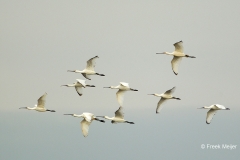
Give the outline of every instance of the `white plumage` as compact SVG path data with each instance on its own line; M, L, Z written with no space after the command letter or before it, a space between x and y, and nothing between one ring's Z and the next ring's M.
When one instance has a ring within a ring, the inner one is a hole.
M83 92L82 94L82 88L89 87L96 87L93 85L87 85L85 82L85 80L77 79L76 80L78 81L72 84L63 85L61 86L71 87L75 87L76 90L79 96L82 96Z
M179 74L178 73L178 71L179 65L182 59L182 57L192 58L196 58L197 57L187 55L183 53L183 43L184 42L181 41L177 42L173 44L175 47L175 51L174 51L171 53L167 52L159 53L156 54L161 54L172 55L173 57L172 62L171 60L172 69L175 75Z
M134 122L130 122L125 120L124 118L123 107L120 106L119 108L115 113L115 117L109 118L111 117L105 116L98 116L96 117L101 117L106 119L111 120L111 123L127 123L134 124Z
M206 123L209 124L210 124L212 119L213 119L213 117L216 113L218 110L230 110L230 109L225 107L225 106L218 104L214 104L208 107L206 106L199 108L197 109L210 109L207 113L206 119Z
M128 83L122 82L120 82L120 85L116 86L104 87L104 88L119 89L116 94L117 100L120 106L123 106L124 96L125 91L138 91L138 90L130 88Z
M87 79L91 80L90 77L90 75L94 75L105 76L104 74L100 74L96 72L95 72L94 68L95 70L95 66L96 62L95 62L97 58L98 58L100 57L96 56L92 58L87 61L87 64L85 69L81 71L79 70L68 70L68 72L71 72L80 73Z
M22 109L35 110L37 111L40 112L47 112L45 111L56 112L53 110L49 110L45 108L45 105L47 93L45 93L45 94L41 96L38 100L38 104L36 105L34 106L36 107L22 107L18 109Z
M154 93L156 94L148 94L151 95L155 95L153 96L161 97L157 105L156 112L157 113L159 113L162 108L161 106L166 100L171 99L175 99L180 100L180 98L173 97L172 95L174 92L176 88L176 87L171 88L173 89L167 90L165 93L159 94Z
M102 122L106 122L104 120L100 120L93 115L95 114L85 112L80 115L74 114L63 114L66 115L70 115L74 117L78 117L78 118L82 117L83 119L81 122L81 126L82 132L84 136L84 137L88 136L89 127L92 121L94 120Z

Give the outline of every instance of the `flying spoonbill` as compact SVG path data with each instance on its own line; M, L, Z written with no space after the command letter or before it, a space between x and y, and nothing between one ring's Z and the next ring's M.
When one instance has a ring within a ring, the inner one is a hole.
M96 117L100 117L110 120L112 120L111 123L127 123L134 124L134 122L131 122L124 120L124 114L122 110L123 110L123 107L120 106L119 108L115 113L115 117L109 118L111 117L105 116L98 116Z
M155 53L157 54L161 54L172 55L173 57L172 62L171 60L172 68L172 69L176 76L178 73L178 69L180 62L182 59L182 57L192 58L196 58L197 57L187 55L183 53L183 43L184 42L180 41L178 42L177 42L173 44L175 47L175 51L171 52L173 53L166 52L160 53Z
M81 95L82 97L82 88L89 87L96 87L93 85L87 85L85 82L85 80L77 79L76 80L78 81L72 84L62 85L63 86L71 87L75 87L76 90L80 97Z
M208 107L206 106L199 108L197 109L210 109L207 113L206 119L206 123L209 124L210 124L212 119L215 114L216 114L217 110L230 110L230 109L223 106L223 105L218 104L214 104Z
M22 107L18 109L22 109L35 110L37 111L40 112L47 112L45 111L55 112L55 110L50 110L45 108L45 104L46 98L47 93L45 93L45 94L41 96L38 100L38 104L31 108L32 107Z
M120 106L124 105L123 104L124 96L125 91L138 91L137 89L133 89L129 87L129 84L124 82L120 82L120 85L116 86L104 87L104 88L119 89L117 93L116 94L117 100Z
M96 56L92 58L87 61L87 65L85 69L81 71L79 70L68 70L68 72L71 72L80 73L87 79L91 80L90 77L90 75L94 75L105 76L104 74L100 74L95 72L94 67L95 69L95 60L100 57Z
M78 118L82 117L83 119L81 122L81 126L82 132L84 136L84 137L88 136L89 126L93 120L99 121L102 122L106 123L105 122L104 120L101 120L95 117L94 114L85 112L85 113L80 114L82 115L72 114L63 114L66 115L70 115L74 117L78 117Z
M161 98L158 103L157 105L156 112L157 113L159 113L162 108L162 106L160 109L160 105L164 102L169 99L173 99L182 100L179 98L173 97L172 95L175 90L176 87L171 88L173 89L168 90L164 93L160 94L147 94L149 95L153 95L158 97L162 97Z

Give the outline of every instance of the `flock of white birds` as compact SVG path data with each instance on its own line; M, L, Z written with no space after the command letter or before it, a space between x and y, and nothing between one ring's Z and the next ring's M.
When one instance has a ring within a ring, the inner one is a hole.
M66 115L70 115L74 117L83 118L81 122L81 127L84 137L88 136L89 127L92 121L95 120L101 122L106 122L96 117L106 118L105 119L111 120L112 123L125 123L134 124L134 122L130 122L124 119L123 108L123 103L124 93L127 91L139 91L136 89L129 88L129 84L124 82L119 82L121 83L117 86L103 87L105 88L118 89L116 94L117 100L120 106L119 109L115 112L115 116L111 118L107 116L94 116L94 114L85 112L80 115L74 114L63 114ZM161 54L172 55L173 57L172 62L171 60L172 69L175 75L179 74L178 73L179 64L183 57L192 58L197 58L183 53L183 43L184 42L180 41L174 44L176 50L171 53L167 52L159 53L156 54ZM98 73L94 71L95 66L95 62L98 57L99 56L95 56L87 61L87 65L85 69L81 71L79 70L67 70L70 72L81 73L86 79L91 80L89 75L93 75L106 76L103 74ZM173 89L168 90L164 93L160 94L148 94L156 96L161 98L157 104L156 113L159 113L162 108L162 104L167 100L171 99L182 100L179 98L177 98L172 95L176 88L176 87L171 88ZM210 124L213 117L217 110L230 110L230 109L218 104L214 104L208 107L206 106L198 109L209 109L208 113L207 111L206 124ZM43 94L38 100L38 104L33 107L22 107L18 109L22 109L35 110L39 112L44 112L48 111L51 112L55 112L54 110L50 110L45 108L45 104L47 93ZM85 81L86 80L76 79L78 81L72 84L62 85L68 87L74 87L79 95L82 96L82 89L88 87L96 87L93 85L87 85Z

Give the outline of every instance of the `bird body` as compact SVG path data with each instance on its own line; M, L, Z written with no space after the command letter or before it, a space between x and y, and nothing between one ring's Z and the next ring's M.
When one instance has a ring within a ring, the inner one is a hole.
M230 109L225 107L225 106L218 104L214 104L210 106L205 106L197 109L210 109L207 113L206 119L206 123L209 124L210 124L213 117L216 113L218 110L230 110Z
M125 120L124 118L123 107L120 106L119 108L115 113L115 117L111 117L113 118L106 116L98 116L96 117L101 117L106 119L111 120L112 123L127 123L134 124L134 122L130 122Z
M81 71L79 70L68 70L68 72L71 72L80 73L87 79L91 80L90 77L90 75L94 75L105 76L104 74L100 74L94 71L96 70L94 70L96 62L94 61L98 58L100 57L96 56L92 58L87 61L87 65L85 69Z
M192 58L196 58L197 57L186 55L188 54L183 53L183 43L184 42L180 41L178 42L177 42L173 44L175 47L175 51L171 52L173 53L168 52L158 53L156 54L161 54L172 55L173 57L172 62L171 60L172 69L175 75L179 74L178 73L178 71L179 65L182 59L182 57Z
M172 95L163 93L161 94L152 94L152 95L163 98L168 99L174 99Z
M92 121L94 120L102 122L106 122L103 120L101 120L95 117L94 114L86 112L82 113L81 115L73 114L63 114L66 115L70 115L74 117L80 118L84 118L83 119L80 123L81 123L82 134L83 132L84 137L88 136L89 127Z
M82 88L91 87L96 87L93 85L87 85L85 82L85 80L77 79L76 80L78 81L72 84L63 85L61 86L71 87L75 87L76 90L80 97L81 95L82 97Z
M159 113L162 108L161 105L162 104L167 100L169 99L173 99L182 100L179 98L177 98L173 96L172 95L175 90L176 87L171 88L173 89L167 90L165 93L159 94L154 93L156 94L147 94L149 95L153 95L158 97L162 97L161 98L158 103L157 105L156 112L157 113Z
M26 107L26 109L31 110L35 110L39 112L46 112L48 110L44 107L45 108L40 107L39 108L36 104L35 107ZM22 110L24 108L23 106Z
M110 120L112 120L112 123L125 123L125 120L122 118L113 117L103 116L103 118Z
M41 96L38 100L38 104L36 105L34 106L36 107L22 107L18 109L22 109L35 110L37 111L40 112L47 112L45 111L56 112L54 110L50 110L45 108L45 104L47 93L45 93L45 94Z
M138 90L130 88L128 83L122 82L120 82L120 85L116 86L104 87L104 88L119 89L116 94L117 100L120 106L124 105L123 104L124 96L125 91L138 91Z

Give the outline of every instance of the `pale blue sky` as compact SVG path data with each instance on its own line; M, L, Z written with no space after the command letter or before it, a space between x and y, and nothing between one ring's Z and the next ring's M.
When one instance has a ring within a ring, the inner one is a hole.
M0 66L1 77L0 126L1 130L0 139L0 159L94 159L174 159L206 159L210 158L233 159L239 156L239 146L234 150L204 150L200 149L200 144L231 144L240 145L239 131L240 115L238 92L240 88L238 82L240 78L239 71L239 58L238 49L240 38L240 20L239 1L174 1L109 1L85 1L81 0L59 1L28 1L0 0L0 51L1 55ZM109 120L104 124L96 122L91 124L88 138L84 138L81 133L80 124L81 119L63 116L64 113L74 113L91 112L97 115L105 115L112 116L119 107L115 97L116 90L102 89L106 86L118 85L120 81L128 82L132 88L138 89L140 92L128 92L125 96L124 106L125 118L136 123L135 125L123 124L112 125ZM96 55L100 57L97 61L95 70L106 75L105 77L95 76L88 83L97 87L84 89L84 95L80 98L73 88L59 87L63 84L73 83L77 79L85 79L81 74L69 73L67 69L84 69L87 60ZM170 64L172 57L164 55L156 55L155 52L173 51L175 42L182 40L185 53L198 57L194 59L184 59L181 63L178 76L174 76ZM160 114L156 115L155 110L159 98L146 95L150 93L161 93L173 87L177 87L174 95L181 98L181 101L172 100L166 103ZM46 107L58 111L55 113L42 113L17 109L24 106L32 107L44 92L48 93ZM211 124L207 125L205 121L207 110L199 110L195 108L218 103L232 109L228 111L219 111L215 116Z

